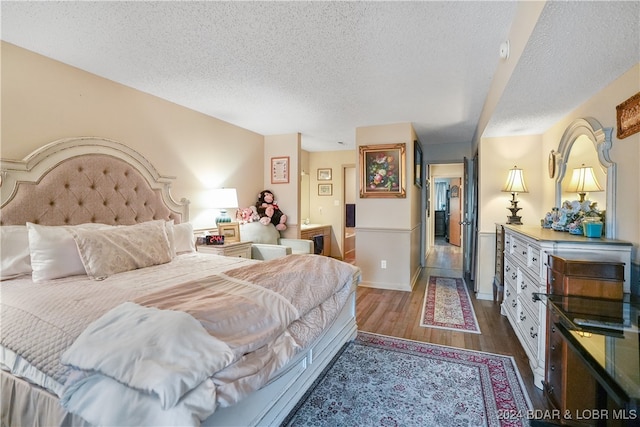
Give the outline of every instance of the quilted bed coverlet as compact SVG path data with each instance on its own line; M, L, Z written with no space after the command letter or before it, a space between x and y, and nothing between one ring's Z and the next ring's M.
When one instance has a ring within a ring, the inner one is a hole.
M2 346L18 354L58 385L49 389L63 397L62 401L71 412L77 413L94 424L126 424L117 416L125 416L129 425L134 418L139 426L159 423L196 425L218 407L232 405L265 383L301 349L312 342L332 320L344 303L358 280L357 269L350 265L314 255L296 255L262 263L242 261L241 269L238 259L213 256L219 263L211 263L211 257L195 254L178 258L169 264L116 275L99 282L76 278L67 282L56 280L40 284L35 298L25 297L25 289L3 283L2 314ZM167 336L172 329L183 340L180 345L170 345ZM121 398L110 407L104 404L105 393ZM157 416L169 409L175 411L175 418ZM122 345L121 337L128 337L138 345ZM160 365L171 367L170 373L157 374ZM152 316L155 327L149 328L132 326L148 324ZM29 299L30 313L24 309L24 298ZM145 351L154 346L164 351ZM24 341L21 337L32 337L31 343ZM126 392L116 391L124 386Z

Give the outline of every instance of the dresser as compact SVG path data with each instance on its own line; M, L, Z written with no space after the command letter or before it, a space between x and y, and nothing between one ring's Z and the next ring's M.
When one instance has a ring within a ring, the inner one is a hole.
M538 295L549 312L549 329L548 342L553 348L548 355L548 372L545 392L550 408L557 415L553 421L575 426L638 426L640 422L640 370L638 364L640 360L640 333L638 327L640 320L640 301L625 294L623 300L551 294Z
M624 263L601 261L600 254L580 255L559 253L548 257L547 294L552 295L572 297L588 297L588 299L576 298L571 299L567 298L561 306L573 318L591 318L595 310L594 298L621 302L623 297ZM549 309L547 315L546 376L544 387L545 396L551 407L564 413L568 411L573 414L596 407L596 382L584 362L580 358L576 351L572 350L560 330L563 321L561 312ZM623 322L623 311L605 312L601 304L598 316L604 316L608 319ZM585 425L592 425L593 420L583 420ZM616 303L611 307L619 307Z
M316 253L326 256L331 256L331 225L318 225L316 226L303 226L300 234L300 238L304 240L312 240L318 246L316 242L319 237L322 236L322 250Z
M445 210L434 210L435 220L435 229L434 231L435 237L444 237L446 234L446 227Z
M560 253L572 253L575 258L584 257L593 257L595 253L601 261L607 261L624 263L624 273L623 292L630 293L631 256L632 244L624 241L602 238L589 238L532 226L504 224L504 296L501 306L501 313L506 316L528 357L533 374L535 386L542 389L545 376L545 357L547 322L545 305L534 299L534 293L547 293L548 256Z

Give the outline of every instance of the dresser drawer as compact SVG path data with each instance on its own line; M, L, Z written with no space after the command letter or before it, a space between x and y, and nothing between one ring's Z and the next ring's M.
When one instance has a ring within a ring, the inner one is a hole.
M504 299L502 304L506 311L508 316L512 319L512 321L516 322L517 308L518 305L517 300L517 293L514 288L507 283L504 289Z
M511 241L510 252L514 259L515 259L523 265L526 266L527 264L527 244L521 240L516 237L512 237Z
M546 373L546 380L545 393L548 400L554 408L559 409L564 407L564 398L563 394L566 388L564 385L564 367L566 358L565 353L566 349L566 345L555 324L558 320L554 316L550 316L548 330L547 340L548 344L547 348Z
M538 316L533 314L528 310L526 305L522 303L523 301L518 296L518 308L517 319L522 336L524 340L523 346L532 359L538 359L539 338L540 333L539 328Z
M541 252L539 248L531 245L528 245L527 263L527 267L536 278L542 279L541 272Z
M504 278L505 282L510 284L514 289L516 288L517 278L517 266L508 258L504 258Z
M615 262L601 262L566 258L556 255L549 255L549 268L547 272L548 293L567 295L578 295L597 298L618 299L623 299L624 275L624 264Z
M538 312L539 302L534 301L533 294L545 291L541 288L538 282L531 277L526 271L520 271L518 277L518 285L517 290L521 299L525 305L527 305L532 312L536 313Z

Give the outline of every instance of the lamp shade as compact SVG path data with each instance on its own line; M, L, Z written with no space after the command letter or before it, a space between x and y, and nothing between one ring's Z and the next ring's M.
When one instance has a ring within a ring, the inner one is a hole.
M223 188L221 189L216 189L211 191L210 198L211 196L210 204L211 208L223 209L232 208L238 208L237 192L235 188Z
M569 192L581 193L603 191L594 174L593 168L582 165L582 167L574 169L568 189Z
M514 168L510 170L508 175L507 180L502 190L503 192L520 193L528 193L526 185L524 181L523 173L522 169L517 168L515 165Z

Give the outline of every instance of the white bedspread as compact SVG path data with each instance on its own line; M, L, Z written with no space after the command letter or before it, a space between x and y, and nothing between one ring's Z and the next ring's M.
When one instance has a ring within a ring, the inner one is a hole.
M169 270L167 265L148 268L154 280L130 272L111 277L103 282L89 282L73 278L70 283L33 286L27 282L3 283L3 311L16 316L25 304L31 307L27 322L12 323L7 335L2 334L3 346L22 356L36 368L65 385L62 400L64 407L96 425L197 425L214 411L217 405L230 406L265 384L303 348L308 345L331 323L356 285L359 277L357 268L322 257L306 255L264 264L272 267L263 273L254 261L238 263L237 258L196 256L176 260L178 264ZM20 349L24 346L18 336L37 333L39 346L56 346L53 354L38 351L35 358ZM42 325L50 325L51 331L61 331L62 342L42 333ZM240 299L240 310L226 303ZM221 300L208 294L212 292L224 296ZM222 262L213 268L212 257ZM248 266L246 270L233 269L241 264ZM99 310L95 304L97 299L103 299ZM141 322L152 327L135 328ZM176 287L176 279L185 284ZM36 292L27 297L31 288Z

